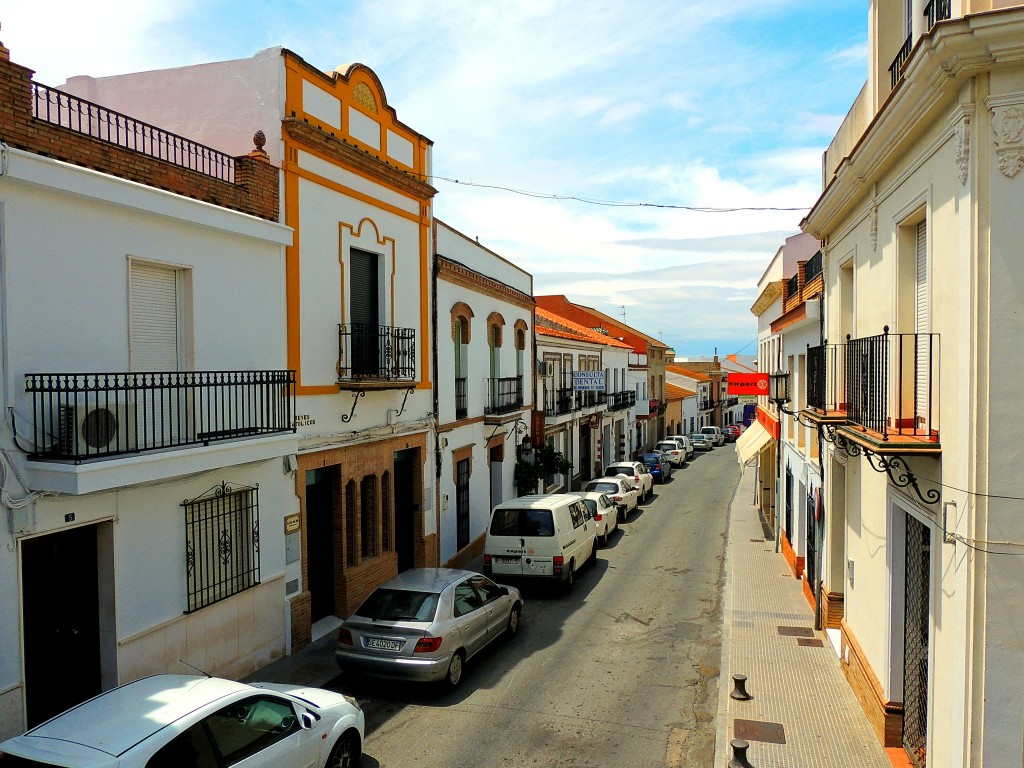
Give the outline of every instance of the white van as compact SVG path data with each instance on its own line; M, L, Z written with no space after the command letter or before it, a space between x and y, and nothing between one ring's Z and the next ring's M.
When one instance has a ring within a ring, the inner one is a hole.
M596 560L596 526L584 500L573 493L523 496L503 503L493 509L486 536L484 554L484 573L497 579L516 578L546 580L560 583L566 591L571 590L575 582L575 573L587 563Z
M716 447L724 445L725 441L725 438L720 427L714 426L705 426L700 429L701 433L708 435Z

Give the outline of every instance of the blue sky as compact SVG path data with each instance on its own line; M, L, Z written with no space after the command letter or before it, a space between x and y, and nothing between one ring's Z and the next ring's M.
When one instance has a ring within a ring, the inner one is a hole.
M756 282L785 236L796 233L804 211L701 213L653 206L810 207L820 192L820 158L866 78L867 0L732 0L721 4L684 0L527 0L515 2L448 0L226 2L222 0L110 0L100 5L62 0L44 3L0 0L0 37L15 61L36 70L36 80L55 85L76 74L105 75L250 56L262 48L282 44L325 71L358 60L375 70L401 120L434 141L434 175L464 183L436 179L435 215L533 273L536 293L565 293L574 301L595 307L673 345L679 357L755 350L756 320L748 311L756 298ZM468 183L597 200L654 204L640 207L596 205L524 195Z

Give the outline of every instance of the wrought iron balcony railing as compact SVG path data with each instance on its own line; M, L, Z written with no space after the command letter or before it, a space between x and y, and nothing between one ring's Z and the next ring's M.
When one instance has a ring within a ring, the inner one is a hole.
M523 404L523 376L515 376L514 377L492 378L487 379L488 396L484 414L504 414L520 409Z
M927 18L927 28L930 30L936 22L947 20L951 18L951 0L929 0L924 10L924 14Z
M806 261L804 269L805 280L805 284L810 283L813 278L821 274L823 270L822 258L822 252L819 250L816 254Z
M79 461L277 433L294 431L295 371L286 370L259 371L165 372L127 373L35 373L26 375L26 391L32 395L32 431L34 448L29 457L36 460Z
M909 57L912 49L912 37L908 35L889 68L891 79L891 87L895 88L901 76L901 71L903 66Z
M823 412L846 411L845 382L845 360L846 344L829 344L824 344L807 348L807 406Z
M595 407L603 402L603 394L596 391L580 391L576 393L577 403L577 409L591 407Z
M467 379L465 377L455 378L456 419L465 419L468 415Z
M235 159L229 155L97 104L36 82L31 82L33 115L38 119L155 158L232 183L235 175Z
M937 438L939 427L938 401L939 339L938 334L890 334L887 325L881 335L856 339L848 338L845 357L845 377L847 398L847 421L882 435L883 440L888 440L892 435Z
M799 274L796 273L787 280L787 291L786 296L789 297L795 296L799 291Z
M636 392L631 390L611 393L605 393L604 397L608 410L615 411L628 409L636 404Z
M574 390L571 388L561 388L557 390L555 406L556 410L555 415L560 415L570 413L574 408Z
M416 336L415 329L354 323L349 325L339 325L339 381L413 381L415 377L416 350L415 346Z

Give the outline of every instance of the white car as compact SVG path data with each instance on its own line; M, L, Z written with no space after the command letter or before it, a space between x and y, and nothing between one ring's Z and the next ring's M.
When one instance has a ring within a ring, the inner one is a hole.
M659 441L655 446L655 450L659 451L667 455L673 466L677 467L682 466L686 463L687 457L685 448L681 446L679 442L674 440Z
M7 766L6 756L16 757L14 765L64 766L70 768L181 768L243 764L248 768L282 768L314 766L321 768L341 768L359 764L364 734L364 714L354 699L332 691L284 684L259 683L247 684L213 677L163 674L143 678L109 690L54 717L22 735L0 743L0 765Z
M716 426L705 426L700 429L700 432L709 436L714 446L719 447L725 444L725 439L720 428Z
M664 439L669 440L674 440L682 445L685 449L687 453L687 459L693 458L695 454L695 449L692 442L688 436L684 435L669 435Z
M603 547L607 545L609 535L618 528L618 513L615 502L604 492L579 492L578 495L582 497L584 501L590 509L596 526L596 535Z
M630 479L639 490L640 502L645 501L653 491L654 481L653 475L642 461L620 461L608 465L604 472L604 477L615 477L619 475L623 475Z
M639 507L639 492L629 479L617 477L607 477L589 481L582 489L587 492L597 492L606 494L615 504L618 510L618 522L625 521L629 513Z

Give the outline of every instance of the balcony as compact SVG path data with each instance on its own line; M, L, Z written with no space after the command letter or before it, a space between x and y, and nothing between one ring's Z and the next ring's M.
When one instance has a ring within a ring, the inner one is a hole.
M26 391L32 398L32 460L75 463L260 436L294 431L295 371L261 371L165 372L129 373L39 373L26 375Z
M610 393L605 393L604 397L609 411L614 411L625 410L635 405L636 401L636 393L632 390Z
M947 20L951 18L951 0L929 0L924 10L924 14L927 19L927 28L930 30L937 22Z
M349 325L339 325L339 384L343 389L359 388L382 389L407 387L415 381L416 341L415 329L355 323Z
M891 79L891 87L895 88L902 75L902 69L909 57L912 49L912 37L908 35L889 68Z
M487 379L487 388L488 392L487 403L484 414L491 415L505 414L520 410L523 405L523 376L515 376L514 377L494 378Z
M455 417L458 420L467 418L468 414L467 380L465 377L455 378L455 397L456 401L455 408L456 413Z
M938 396L939 340L938 334L893 334L885 327L883 334L855 339L848 338L846 345L824 345L808 348L807 388L808 392L806 416L820 423L833 423L840 427L844 436L876 452L925 453L940 453Z

